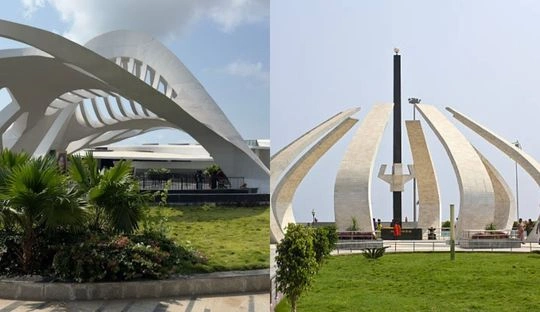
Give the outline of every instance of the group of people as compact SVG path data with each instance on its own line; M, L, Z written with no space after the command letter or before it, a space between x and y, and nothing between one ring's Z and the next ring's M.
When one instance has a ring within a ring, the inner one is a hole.
M518 221L517 230L517 235L520 240L522 244L525 244L524 239L525 241L525 232L529 235L533 229L535 225L535 221L534 223L531 219L528 219L528 221L524 221L521 217ZM536 230L536 234L538 234L539 230L537 226ZM540 245L540 241L539 239L539 243Z
M401 226L401 222L394 220L393 219L390 225L392 227L393 231L393 235L395 240L399 239L401 235L401 230L402 230ZM379 238L381 234L382 226L381 219L374 220L376 219L374 217L373 220L373 226L376 232L378 238Z

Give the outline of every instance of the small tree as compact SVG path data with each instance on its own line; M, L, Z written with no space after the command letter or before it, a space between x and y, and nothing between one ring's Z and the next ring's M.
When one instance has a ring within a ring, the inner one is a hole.
M321 266L325 258L330 255L331 251L335 249L335 246L338 240L337 230L335 226L327 226L327 227L314 228L313 238L313 242L316 260L319 266Z
M316 272L318 267L313 246L313 238L312 229L299 224L294 224L290 223L287 227L285 237L277 246L277 251L276 260L277 266L276 277L277 289L286 295L291 305L291 310L295 312L298 300L303 291L308 289Z

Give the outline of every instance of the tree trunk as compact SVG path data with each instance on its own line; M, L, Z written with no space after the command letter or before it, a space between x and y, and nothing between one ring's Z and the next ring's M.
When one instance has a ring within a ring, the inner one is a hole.
M31 227L30 229L26 229L26 230L23 235L22 248L23 255L22 256L22 262L23 272L27 274L32 273L30 272L31 268L32 257L33 257L32 253L32 249L34 241L34 235L33 230Z

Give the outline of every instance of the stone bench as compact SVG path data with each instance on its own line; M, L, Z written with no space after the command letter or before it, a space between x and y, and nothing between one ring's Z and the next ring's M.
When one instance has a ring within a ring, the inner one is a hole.
M340 242L336 244L336 249L339 250L360 250L372 248L383 248L383 241L381 240L362 240L360 241L356 241Z
M376 238L375 234L372 232L349 231L348 231L344 231L346 232L338 232L338 238L340 241L345 240L375 240Z

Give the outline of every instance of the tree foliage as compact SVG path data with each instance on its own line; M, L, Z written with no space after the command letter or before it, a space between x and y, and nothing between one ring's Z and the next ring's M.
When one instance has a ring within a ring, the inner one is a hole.
M314 228L313 235L313 243L315 254L315 258L320 267L323 261L335 248L338 238L337 230L335 226L328 226L326 227L322 227Z
M33 257L32 253L36 238L36 228L43 227L51 229L59 226L80 225L84 219L85 211L81 204L78 192L70 186L67 179L58 169L55 159L51 157L43 157L32 159L22 156L11 155L6 157L5 150L1 158L18 159L14 162L2 163L4 175L0 185L0 198L2 205L2 218L4 224L22 232L22 247L21 260L24 272L30 272L30 265Z
M277 246L276 264L277 262L276 281L278 290L286 295L292 307L292 311L296 311L296 304L300 296L304 290L308 289L317 270L318 266L315 256L315 251L313 245L313 238L312 229L299 224L294 224L290 223L287 227L285 237Z
M90 152L87 155L83 157L75 155L70 156L70 162L69 173L73 181L77 183L81 193L85 196L87 201L90 206L92 214L90 221L90 226L95 229L106 230L117 232L131 233L138 228L138 224L142 216L142 209L146 204L149 198L148 194L141 194L138 183L132 176L132 168L129 162L123 161L116 162L113 167L99 170L97 161Z

